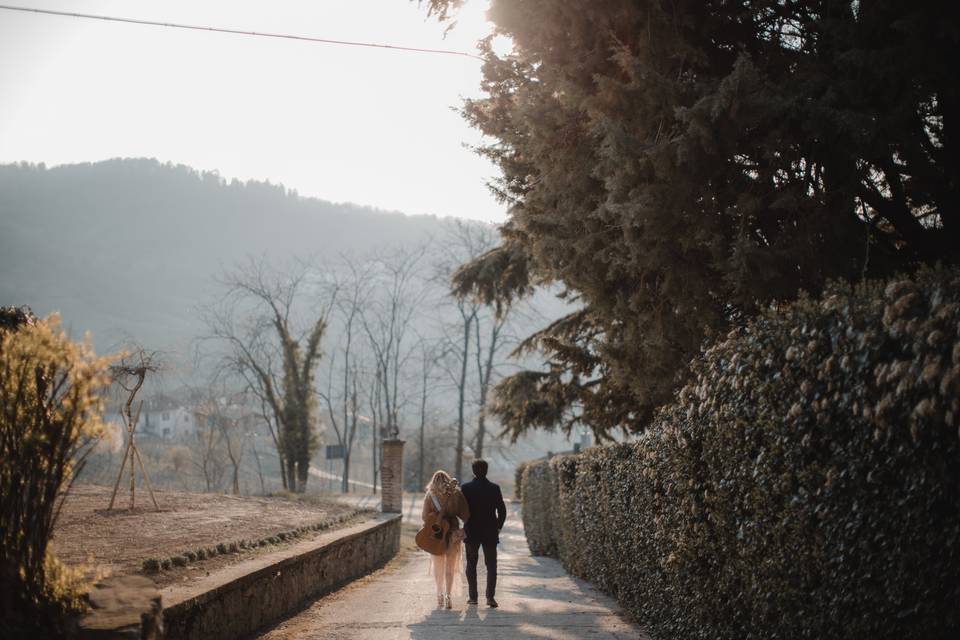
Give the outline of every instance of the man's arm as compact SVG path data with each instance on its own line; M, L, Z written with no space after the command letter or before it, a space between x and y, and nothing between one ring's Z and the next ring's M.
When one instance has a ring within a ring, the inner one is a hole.
M503 528L506 518L506 509L503 498L501 489L497 485L496 492L497 496L496 497L497 501L496 505L498 524L498 530Z
M458 493L459 507L458 517L462 520L465 525L468 522L471 516L471 513L469 508L469 504L464 494L461 492Z

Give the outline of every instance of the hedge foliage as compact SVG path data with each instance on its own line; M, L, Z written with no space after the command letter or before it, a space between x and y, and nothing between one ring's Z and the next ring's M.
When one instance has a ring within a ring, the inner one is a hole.
M956 639L960 633L960 271L944 269L854 289L834 284L820 301L805 299L767 312L704 352L693 364L694 378L640 440L528 465L523 473L523 518L532 552L560 557L569 570L608 591L657 638L735 638Z
M524 461L517 465L515 472L514 497L517 500L522 500L522 483L523 473L527 465Z

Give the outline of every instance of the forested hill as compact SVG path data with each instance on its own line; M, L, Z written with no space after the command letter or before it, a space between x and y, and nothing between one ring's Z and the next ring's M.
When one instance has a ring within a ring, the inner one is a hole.
M74 335L90 330L100 350L131 337L156 348L181 350L203 329L195 309L216 291L214 277L251 254L281 261L291 256L325 258L346 251L366 251L380 246L413 243L441 232L443 223L434 216L412 216L307 198L271 183L226 181L217 175L146 159L120 159L50 168L25 164L0 166L0 304L29 304L39 315L59 310Z

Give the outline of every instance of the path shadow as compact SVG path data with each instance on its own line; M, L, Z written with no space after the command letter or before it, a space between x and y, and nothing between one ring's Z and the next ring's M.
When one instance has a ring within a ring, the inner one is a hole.
M521 600L515 601L509 609L488 609L482 606L469 606L461 610L447 610L437 609L421 621L407 626L411 640L512 640L516 639L545 640L572 640L580 638L601 638L608 637L603 630L605 620L612 614L607 613L600 615L582 611L569 615L547 612L531 607Z

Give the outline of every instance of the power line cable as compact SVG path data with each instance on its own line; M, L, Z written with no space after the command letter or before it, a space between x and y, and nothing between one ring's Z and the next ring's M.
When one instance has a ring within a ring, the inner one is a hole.
M51 10L46 9L7 5L0 5L0 10L31 13L64 17L87 19L190 30L259 37L283 39L335 45L375 48L399 51L435 54L450 55L483 60L480 56L463 51L410 47L376 43L329 39L290 34L239 30L235 29L164 22L122 17Z

